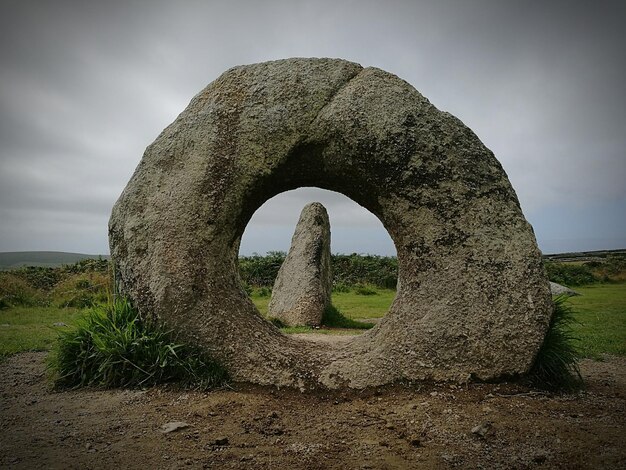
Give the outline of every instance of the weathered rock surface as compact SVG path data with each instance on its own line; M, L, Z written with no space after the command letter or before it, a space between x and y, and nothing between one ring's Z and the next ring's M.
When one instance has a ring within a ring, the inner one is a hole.
M485 380L528 371L543 339L552 310L550 290L532 228L524 218L513 188L497 159L459 119L437 109L408 83L385 71L335 59L290 59L232 68L202 90L146 150L140 164L113 209L108 228L118 288L132 299L143 315L153 315L179 331L185 339L203 347L226 365L235 380L295 387L370 387L402 380ZM376 327L350 341L335 345L302 341L286 336L261 317L241 287L237 267L239 241L248 221L257 208L274 195L303 186L314 186L343 193L379 217L396 245L399 267L399 289L388 314Z
M567 287L554 282L550 281L550 288L552 296L564 295L571 296L578 296L581 295L577 292Z
M293 235L290 250L277 275L268 309L268 315L279 319L285 324L291 326L305 325L310 326L317 326L321 324L324 311L330 304L332 287L330 241L330 225L327 211L322 204L315 202L304 206Z

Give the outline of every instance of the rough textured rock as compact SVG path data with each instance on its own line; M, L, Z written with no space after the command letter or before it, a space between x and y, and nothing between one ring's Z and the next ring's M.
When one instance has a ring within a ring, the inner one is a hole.
M295 387L363 388L397 381L490 379L527 372L545 335L552 309L550 290L532 228L524 218L515 193L499 162L471 130L450 114L438 110L408 83L385 71L335 59L290 59L232 68L202 90L146 150L140 164L113 209L109 227L111 253L115 263L118 288L132 299L143 315L152 315L178 329L185 339L205 348L228 367L235 380ZM263 319L240 286L237 265L239 240L251 216L265 201L281 192L304 186L314 186L343 193L378 216L396 245L399 267L399 289L389 312L376 327L350 341L336 345L308 342L288 337Z
M564 295L571 296L578 296L581 295L577 292L567 287L554 282L550 282L550 288L552 296Z
M291 326L303 325L312 326L320 326L325 308L330 305L332 287L330 241L330 225L327 211L322 204L315 202L305 206L302 211L293 236L289 252L279 271L272 291L272 295L268 308L269 316L280 319L284 324Z

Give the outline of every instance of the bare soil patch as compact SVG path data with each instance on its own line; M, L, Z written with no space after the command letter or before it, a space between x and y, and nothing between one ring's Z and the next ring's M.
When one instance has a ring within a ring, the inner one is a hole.
M232 389L207 393L181 391L162 386L145 390L86 390L58 392L51 390L45 374L45 353L25 353L11 357L0 364L0 468L251 468L330 469L479 468L525 469L530 468L626 468L626 358L611 357L602 362L587 360L581 364L588 389L575 395L545 395L516 384L471 384L467 386L426 384L388 387L358 392L303 394L296 391L237 385ZM163 425L177 422L188 425L169 425L178 429L164 434Z
M347 342L353 339L355 335L326 334L310 333L299 333L290 335L293 337L305 341L309 341L321 343L334 344L339 344Z

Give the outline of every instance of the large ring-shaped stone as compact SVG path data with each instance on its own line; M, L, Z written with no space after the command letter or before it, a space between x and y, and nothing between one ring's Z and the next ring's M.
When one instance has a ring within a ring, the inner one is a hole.
M374 386L400 381L490 379L524 373L530 368L543 339L552 311L549 288L532 228L524 218L516 196L499 162L468 127L451 115L438 110L409 84L390 73L341 60L323 59L290 59L232 68L195 96L185 111L151 144L114 208L110 222L110 245L120 291L129 296L142 314L154 316L175 328L185 339L203 347L226 365L235 380L280 386L341 388ZM253 213L270 197L306 185L341 192L374 213L382 222L396 245L399 265L398 293L386 317L373 329L337 347L288 337L262 318L240 285L237 263L240 238Z

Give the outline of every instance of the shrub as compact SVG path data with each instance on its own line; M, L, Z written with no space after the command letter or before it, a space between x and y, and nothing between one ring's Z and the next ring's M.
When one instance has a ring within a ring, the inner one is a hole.
M621 282L626 281L626 258L621 256L608 255L603 262L591 261L584 264L589 267L595 276L605 282Z
M547 332L529 375L530 380L533 385L548 390L557 390L572 391L581 387L583 383L578 364L580 356L573 342L579 340L573 336L571 325L574 321L573 312L570 306L566 304L567 296L558 296L553 301L553 312Z
M350 255L331 255L331 261L333 276L336 284L350 286L360 283L366 283L377 287L393 289L396 287L398 265L396 257L352 254ZM272 287L278 272L286 256L285 252L269 252L264 256L256 254L239 258L239 266L240 276L243 282L255 287Z
M48 365L55 375L55 385L63 387L98 386L107 387L137 387L169 382L179 382L183 384L208 388L223 384L227 378L225 369L197 349L184 344L175 342L171 331L165 329L163 325L142 319L127 300L119 300L93 309L79 323L76 329L61 332Z
M100 257L98 258L90 258L79 261L73 264L67 265L62 266L61 271L67 273L76 274L81 273L96 272L104 274L111 271L111 262L107 259Z
M342 282L337 282L333 284L333 289L332 287L333 292L340 293L347 293L351 291L350 286Z
M28 266L30 267L25 267L12 271L13 274L23 279L30 284L33 288L44 291L47 291L53 288L62 278L62 273L60 268Z
M273 285L278 272L286 256L286 252L272 251L263 256L256 254L252 256L244 257L239 257L239 266L240 276L243 282L256 287L264 286L268 287Z
M323 315L322 322L323 325L329 327L359 329L371 329L375 324L356 321L345 316L333 305L329 305L325 310Z
M0 309L4 309L15 306L33 306L44 302L38 292L25 280L11 273L0 273Z
M256 291L257 296L262 297L270 297L272 293L272 289L268 287L262 287L257 290Z
M253 289L249 284L243 281L241 281L241 286L248 296L252 295Z
M373 295L378 295L377 291L371 287L366 285L357 285L355 288L355 294L360 295L368 296Z
M586 264L570 264L554 262L546 262L545 265L548 276L551 281L567 286L576 286L595 283L601 280L595 276L590 267Z
M55 286L51 292L52 302L60 307L86 308L95 306L100 303L105 303L110 296L112 291L112 282L108 274L96 272L83 273L75 274L62 281Z
M348 285L363 284L369 284L378 287L392 289L396 288L398 267L398 262L396 257L391 257L371 255L360 255L355 253L350 255L332 255L332 269L335 282Z

